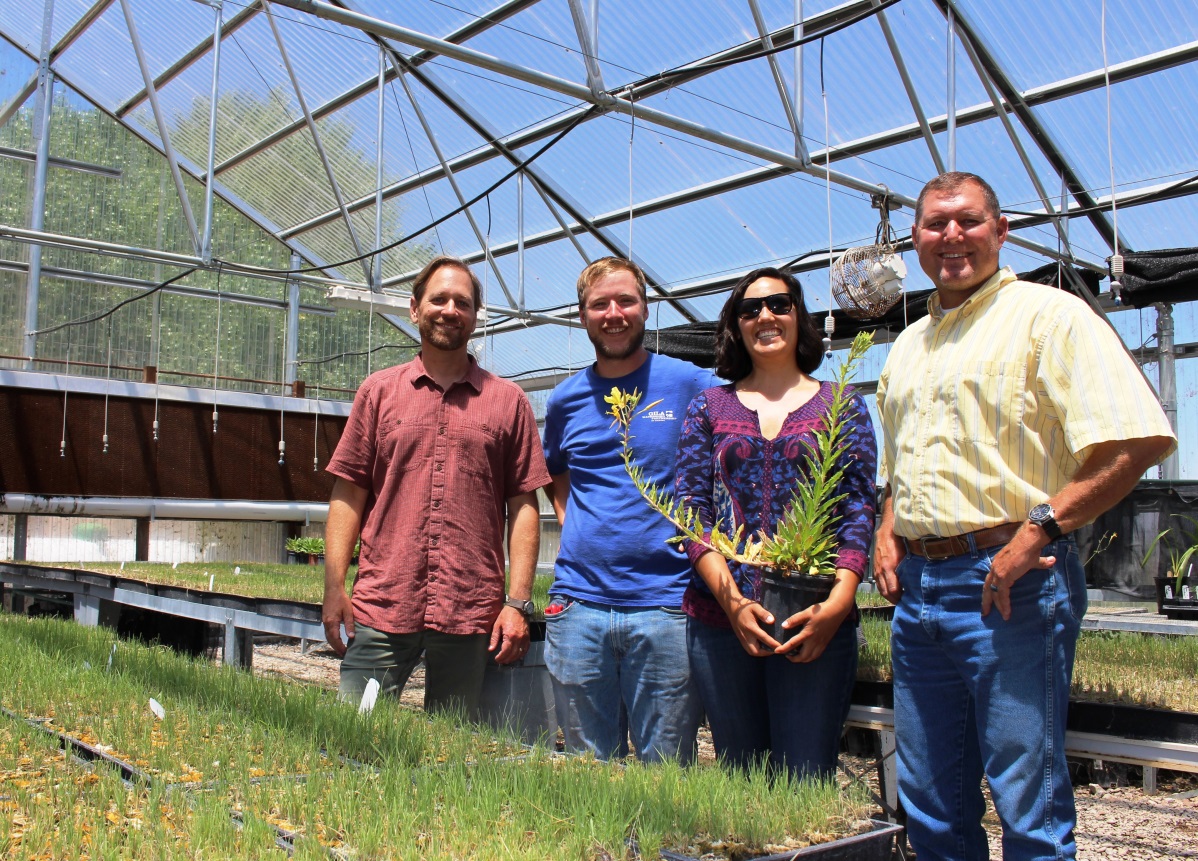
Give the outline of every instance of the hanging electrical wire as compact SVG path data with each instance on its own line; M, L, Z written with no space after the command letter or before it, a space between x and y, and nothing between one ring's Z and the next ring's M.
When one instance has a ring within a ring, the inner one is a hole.
M827 359L832 357L832 336L835 330L835 320L833 314L833 284L831 264L834 258L834 252L831 197L831 173L830 162L832 150L830 136L829 109L824 74L824 41L821 37L820 44L819 66L821 94L823 103L825 132L825 149L826 155L825 170L826 202L828 233L828 303L824 326L823 348Z
M60 458L65 458L67 422L67 409L69 392L68 387L63 386L63 404L62 427L60 441ZM70 339L68 338L66 351L65 370L65 374L69 376L70 354L71 346Z
M109 402L111 383L111 367L112 345L113 317L109 317L107 337L106 372L106 378L102 443L102 453L106 455L109 451L108 421L109 417Z
M214 355L213 388L213 407L212 418L213 434L217 434L218 422L218 407L217 388L219 376L220 343L221 329L221 294L220 290L222 266L218 264L217 269L216 296L217 307L216 322L216 337Z

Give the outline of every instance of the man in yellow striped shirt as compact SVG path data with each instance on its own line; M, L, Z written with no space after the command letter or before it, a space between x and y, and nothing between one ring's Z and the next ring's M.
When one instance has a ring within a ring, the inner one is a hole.
M988 859L981 777L985 772L1003 828L1004 860L1075 858L1073 795L1064 755L1065 722L1075 645L1086 603L1084 572L1071 531L1090 522L1129 492L1146 470L1175 448L1176 439L1157 400L1114 331L1080 299L1052 287L1021 282L998 259L1009 228L991 186L973 174L947 173L929 182L919 196L912 236L921 266L936 286L927 316L899 335L878 381L877 405L884 433L882 472L887 488L875 551L875 576L882 594L897 605L892 638L900 797L907 813L909 839L920 861Z

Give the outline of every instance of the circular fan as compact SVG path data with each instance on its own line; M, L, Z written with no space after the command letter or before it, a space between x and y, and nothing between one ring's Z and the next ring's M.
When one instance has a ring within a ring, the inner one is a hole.
M899 208L899 204L891 201L888 192L870 196L872 206L880 211L880 222L877 229L875 243L871 245L849 248L834 261L831 268L832 292L839 306L850 316L857 319L868 319L881 316L896 304L902 293L902 282L907 273L905 262L895 251L897 240L889 223L889 211Z

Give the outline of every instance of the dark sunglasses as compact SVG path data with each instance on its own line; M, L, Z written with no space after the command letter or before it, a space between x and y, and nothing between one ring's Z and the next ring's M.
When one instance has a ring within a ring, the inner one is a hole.
M743 320L749 320L757 318L760 314L763 307L767 307L773 316L779 316L788 314L794 306L793 296L788 292L769 295L765 297L743 298L736 303L736 312L738 317Z

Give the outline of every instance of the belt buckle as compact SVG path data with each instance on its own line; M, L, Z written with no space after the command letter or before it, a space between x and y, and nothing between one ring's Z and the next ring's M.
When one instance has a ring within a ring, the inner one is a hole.
M919 545L925 559L932 561L942 561L951 558L952 554L933 553L928 548L928 541L943 541L944 539L933 536L926 536L916 539Z

